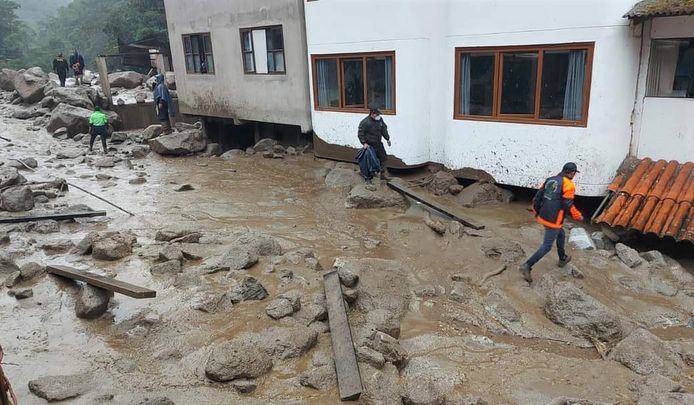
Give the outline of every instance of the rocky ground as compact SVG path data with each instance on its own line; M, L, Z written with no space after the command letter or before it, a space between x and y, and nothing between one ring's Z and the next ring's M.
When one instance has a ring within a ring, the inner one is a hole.
M694 280L690 260L678 262L657 252L638 252L596 234L601 249L572 251L574 263L561 270L550 257L536 266L531 287L521 279L516 266L538 245L542 235L523 203L506 204L509 194L481 183L463 189L445 172L411 180L433 195L486 225L482 232L428 213L382 184L366 188L353 165L316 160L310 152L265 141L250 150L224 152L207 143L195 126L181 126L172 137L158 137L157 128L116 134L108 156L87 153L82 132L53 134L13 117L17 105L0 105L0 142L0 203L3 217L64 210L79 204L109 212L108 217L4 226L0 229L0 278L5 280L0 294L1 342L5 353L4 368L23 405L61 400L78 404L305 403L339 403L321 277L332 268L340 272L364 387L361 404L599 404L677 404L694 402ZM138 300L46 275L45 264L62 264L103 274L156 290L157 298ZM65 182L83 187L136 214L132 217L72 187L65 191ZM187 157L167 157L197 152Z

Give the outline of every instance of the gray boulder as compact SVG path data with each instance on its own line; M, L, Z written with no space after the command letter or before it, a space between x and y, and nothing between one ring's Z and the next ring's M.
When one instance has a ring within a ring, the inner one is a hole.
M145 158L148 155L150 151L150 147L147 145L135 145L131 150L132 157L137 159L141 158Z
M142 134L142 138L146 141L148 141L151 139L158 137L162 132L162 126L158 124L154 124L149 126L144 130Z
M400 320L391 312L385 309L375 309L367 313L366 318L366 328L370 328L376 331L380 331L389 335L396 339L400 338Z
M132 253L132 245L136 242L136 238L131 234L119 232L105 232L107 233L100 234L93 240L91 252L94 259L112 261L121 259L128 256Z
M30 390L33 394L50 402L55 401L62 401L68 399L75 398L89 391L91 384L91 378L89 374L81 374L77 375L51 376L44 377L29 381L28 385Z
M72 106L65 103L60 103L53 111L47 126L48 132L53 132L61 128L66 128L68 137L72 137L78 133L89 133L89 118L92 113L90 109ZM117 130L122 127L122 122L118 114L112 111L103 111L108 116L110 125Z
M349 168L343 168L339 167L331 170L326 176L325 181L326 186L332 188L347 188L351 189L353 187L364 183L364 180L359 173Z
M637 251L621 243L617 243L615 247L618 256L628 267L633 268L643 263L643 260Z
M259 256L282 256L282 249L278 240L273 237L260 233L251 231L243 234L236 239L234 243L236 245L248 246L253 253Z
M273 139L267 138L265 138L258 141L253 148L256 152L261 152L272 151L274 150L274 146L277 145L277 141Z
M4 190L0 195L0 210L15 212L28 211L34 209L34 198L32 190L29 186L14 186Z
M176 274L182 272L182 266L180 260L171 260L153 266L149 269L151 273L160 275L165 274Z
M347 197L345 205L346 208L361 209L394 207L399 208L406 208L408 204L407 200L400 194L392 190L384 184L380 184L376 187L372 187L365 184L359 184L352 189Z
M6 187L18 185L26 183L26 179L18 172L17 168L4 166L6 167L0 167L0 189L6 188Z
M161 155L180 156L204 151L207 145L206 137L201 129L193 129L180 132L175 132L168 135L162 135L148 141L152 151Z
M76 302L75 309L76 315L78 318L89 319L93 319L98 317L105 313L108 308L109 301L113 294L112 292L86 284L81 288L79 297Z
M17 76L17 71L10 69L6 69L4 68L0 70L0 89L10 92L15 91L14 81L16 74Z
M363 387L363 392L360 399L361 403L372 405L402 405L400 377L397 368L391 364L386 364L381 370L360 362L359 366Z
M287 299L279 298L272 301L266 306L265 311L267 315L273 319L279 319L290 315L295 312L291 302Z
M428 188L430 192L436 195L443 195L448 194L451 187L458 184L456 177L450 173L445 171L440 171L435 173L432 180L428 185Z
M65 103L65 104L86 109L93 110L95 106L90 98L88 91L83 87L56 87L46 92L45 96L52 98L55 104Z
M125 142L128 138L128 133L126 132L122 132L118 131L112 133L110 139L110 143L115 144L119 144Z
M49 82L48 76L39 68L33 68L23 72L19 72L14 76L14 80L13 82L15 89L23 100L29 104L37 103L44 98L44 88Z
M455 403L463 397L463 384L466 378L457 364L442 359L426 357L416 357L409 360L401 374L402 384L402 399L405 404L418 405L433 405Z
M111 87L118 87L128 89L133 89L138 87L144 82L144 78L142 74L132 71L125 71L123 72L109 73L108 78Z
M484 206L503 204L512 201L514 197L512 192L501 188L491 183L477 182L467 187L457 195L457 199L460 204L469 208Z
M9 275L14 273L21 270L19 268L9 257L1 256L0 254L0 275L8 276Z
M230 271L246 269L250 268L256 264L259 260L258 255L251 251L251 250L248 246L240 245L232 245L224 255L209 260L206 267L207 271L211 273L221 271Z
M677 377L684 366L684 364L680 356L671 348L667 344L647 330L639 328L635 330L614 347L610 354L610 358L621 363L635 372L642 375L659 374L670 377Z
M247 276L238 284L229 291L231 301L235 304L243 301L254 300L264 300L268 295L267 291L260 282L259 282L253 277Z
M34 262L30 262L25 264L20 267L20 272L22 280L25 281L31 280L45 274L46 270L46 267Z
M212 349L205 365L205 375L210 379L214 381L223 382L244 378L257 378L269 372L272 368L272 358L257 346L254 341L246 336L241 336L224 343L217 345Z
M255 338L257 345L269 355L275 358L282 360L299 357L315 346L317 342L318 332L311 328L304 326L296 326L292 327L276 327L270 328L259 334L256 334Z
M337 385L337 377L334 366L331 364L324 366L313 368L301 374L299 379L300 385L318 390L327 390Z
M389 335L382 332L373 332L366 330L362 330L362 333L358 343L362 346L367 347L383 355L385 361L400 366L404 363L408 355L407 351L401 346L398 340Z
M205 153L206 155L213 156L218 156L222 155L222 150L220 145L216 143L210 143L206 145Z

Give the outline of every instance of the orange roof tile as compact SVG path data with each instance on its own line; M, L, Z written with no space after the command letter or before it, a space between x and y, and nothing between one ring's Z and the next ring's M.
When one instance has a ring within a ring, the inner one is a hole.
M595 222L628 229L632 229L642 233L651 233L663 237L671 237L678 241L686 240L694 243L694 162L681 163L674 161L668 162L661 160L655 162L646 157L625 173L619 173L608 188L614 194L596 218Z

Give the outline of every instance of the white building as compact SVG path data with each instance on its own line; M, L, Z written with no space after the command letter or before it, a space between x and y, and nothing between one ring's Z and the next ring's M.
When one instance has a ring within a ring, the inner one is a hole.
M650 98L652 94L665 97L683 96L681 90L667 92L669 76L661 72L663 93L645 93L649 60L650 38L686 38L675 45L689 56L694 29L694 17L658 18L643 27L622 16L634 6L634 0L320 0L306 2L305 9L311 78L312 116L317 155L334 155L337 149L326 144L360 147L355 131L371 101L380 104L394 144L388 150L397 165L416 165L437 161L452 169L472 169L484 171L500 183L534 188L544 177L557 173L565 161L576 161L582 171L577 180L579 195L602 196L630 149L636 154L668 159L694 160L694 98ZM671 70L676 65L674 51L668 48L665 67Z

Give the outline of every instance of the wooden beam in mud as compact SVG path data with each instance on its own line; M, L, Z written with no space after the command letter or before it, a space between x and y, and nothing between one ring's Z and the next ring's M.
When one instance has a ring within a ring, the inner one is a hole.
M429 197L406 186L400 182L388 181L387 183L390 188L418 201L427 206L449 217L450 217L466 226L477 230L485 229L485 226L456 212L451 208L445 206L433 200Z
M60 213L40 215L16 217L0 217L0 224L7 223L18 223L39 221L48 220L63 220L89 217L106 216L106 211L87 211L89 212L69 213Z
M129 296L135 298L152 298L156 296L156 291L141 287L122 281L107 277L97 274L60 265L47 265L47 272L53 274L75 280L81 281L100 288Z
M356 400L360 397L362 390L362 385L350 327L338 275L335 270L324 275L324 287L329 320L330 332L332 342L335 366L337 376L340 399L344 401Z

